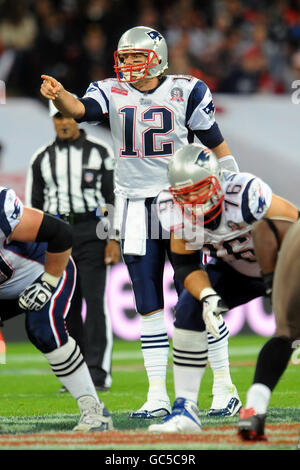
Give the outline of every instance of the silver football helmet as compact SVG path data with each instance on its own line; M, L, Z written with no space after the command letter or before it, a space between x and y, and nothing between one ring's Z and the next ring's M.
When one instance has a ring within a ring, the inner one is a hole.
M118 49L114 53L114 69L117 75L118 82L132 82L146 78L151 78L161 75L168 67L168 51L166 42L163 36L157 31L150 27L140 26L129 29L120 38L118 45ZM124 65L124 53L140 53L145 55L145 60L143 63L139 63L128 65Z
M222 172L217 159L211 150L201 144L194 143L186 145L177 151L174 155L168 166L168 178L170 185L170 191L174 198L175 202L179 204L184 214L190 217L194 223L203 224L207 224L216 218L222 212L222 203L224 196L221 186L222 178Z

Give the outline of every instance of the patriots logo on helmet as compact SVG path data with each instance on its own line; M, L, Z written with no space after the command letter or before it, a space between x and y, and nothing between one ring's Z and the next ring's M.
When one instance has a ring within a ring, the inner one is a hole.
M209 159L210 153L208 149L203 149L201 151L197 157L197 160L194 162L197 164L208 161Z
M147 35L153 40L154 40L158 39L159 41L162 40L162 37L160 33L154 30L153 31L147 32Z

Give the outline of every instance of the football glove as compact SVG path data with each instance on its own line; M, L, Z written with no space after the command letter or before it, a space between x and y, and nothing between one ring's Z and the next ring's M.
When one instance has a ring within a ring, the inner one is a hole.
M219 315L228 311L228 307L224 303L220 296L211 288L206 288L201 291L200 297L200 301L203 307L203 313L202 311L203 318L207 331L213 335L217 340L220 336L219 329Z
M22 310L36 311L40 311L47 303L51 298L57 287L60 278L51 275L46 272L41 276L32 284L22 291L19 297L19 305Z

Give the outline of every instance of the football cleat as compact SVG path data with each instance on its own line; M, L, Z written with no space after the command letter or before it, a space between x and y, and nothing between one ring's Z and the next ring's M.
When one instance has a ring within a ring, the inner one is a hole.
M88 432L91 431L104 431L113 430L113 424L112 419L108 411L105 406L102 402L98 403L94 397L89 395L87 395L79 398L77 401L81 414L80 420L73 430L74 431Z
M224 395L220 396L214 396L212 404L207 416L212 417L228 417L233 416L237 414L241 408L242 404L237 391L236 387L233 385L228 387Z
M171 413L171 406L169 400L165 400L153 399L151 400L147 400L145 404L141 408L136 411L131 413L128 417L132 418L149 419L161 417L165 417Z
M264 429L266 414L257 414L253 408L242 408L239 413L238 430L238 435L244 440L250 441L255 441L268 440L264 433Z
M186 399L182 398L177 398L174 403L171 414L164 418L163 423L150 425L148 429L149 432L166 433L197 433L201 432L201 424L199 416L199 411L196 403L191 400Z

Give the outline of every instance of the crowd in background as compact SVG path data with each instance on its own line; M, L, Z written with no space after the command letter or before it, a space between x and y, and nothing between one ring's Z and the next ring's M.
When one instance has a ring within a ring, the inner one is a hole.
M290 93L292 81L300 79L300 0L129 0L0 0L0 80L5 81L8 96L38 97L42 73L51 75L63 83L66 88L79 95L83 94L90 82L113 76L113 53L123 32L136 25L147 25L159 30L166 38L169 48L169 73L190 74L204 80L213 92L232 93Z

